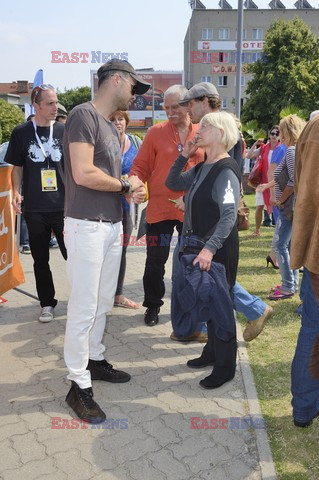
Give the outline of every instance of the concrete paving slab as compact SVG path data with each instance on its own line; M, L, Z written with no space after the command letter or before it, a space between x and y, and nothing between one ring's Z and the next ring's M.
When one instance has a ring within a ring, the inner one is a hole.
M209 373L209 369L194 371L186 367L186 361L200 354L202 347L200 343L181 344L170 340L171 257L167 264L165 280L166 288L165 303L161 310L159 325L152 328L145 326L143 319L144 307L137 310L114 308L109 316L105 341L108 361L133 375L128 384L117 385L94 381L94 396L107 415L107 422L100 426L88 426L73 420L73 413L64 401L69 388L63 357L63 341L69 288L65 272L65 264L58 250L51 250L51 264L59 303L55 310L55 320L47 325L38 322L39 304L33 299L13 290L3 295L8 301L0 307L0 359L2 367L0 398L0 479L7 480L63 479L126 480L191 480L196 479L247 480L274 479L275 475L265 429L249 429L244 421L249 415L261 417L244 343L240 337L239 361L235 379L213 392L200 389L198 381ZM142 304L143 298L142 280L145 258L145 248L130 247L127 254L127 272L125 286L127 296ZM19 288L31 294L35 294L31 255L20 257L26 276L26 283Z

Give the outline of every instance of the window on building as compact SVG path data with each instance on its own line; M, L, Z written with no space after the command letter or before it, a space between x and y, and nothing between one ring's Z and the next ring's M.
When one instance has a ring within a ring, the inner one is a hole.
M251 56L250 60L252 64L253 63L260 59L262 59L263 55L263 53L261 52L253 52L252 54L251 52Z
M228 107L228 99L226 98L222 98L221 101L221 109L227 109Z
M211 28L207 29L202 29L202 40L212 40L213 38L213 29L209 29Z
M219 52L219 63L224 63L226 60L225 53L223 52Z
M200 78L200 82L207 82L212 83L212 76L201 76Z
M229 40L230 36L230 29L228 28L220 28L219 31L219 40Z
M253 28L252 31L252 40L262 40L263 38L263 29L261 28Z
M207 52L201 52L201 63L208 63L208 64L212 63L211 60L211 53Z
M246 78L245 76L241 76L241 87L244 87L246 84ZM236 87L236 77L235 75L234 84Z
M218 86L227 86L228 84L228 76L219 76L218 79Z
M243 29L242 40L244 40L242 41L247 40L247 29ZM237 38L237 28L236 30L236 40Z

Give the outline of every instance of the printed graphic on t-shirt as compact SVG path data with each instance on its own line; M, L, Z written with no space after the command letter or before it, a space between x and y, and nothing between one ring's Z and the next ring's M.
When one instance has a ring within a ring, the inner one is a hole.
M40 139L42 143L47 156L50 155L51 160L54 162L60 162L62 157L61 144L59 139L53 139L51 147L49 144L48 138L40 135ZM31 140L28 149L28 154L30 159L34 162L44 162L44 157L43 153L36 140Z
M234 194L233 193L233 189L231 188L231 184L229 179L228 182L227 186L225 190L224 201L223 199L223 204L234 204L235 202Z

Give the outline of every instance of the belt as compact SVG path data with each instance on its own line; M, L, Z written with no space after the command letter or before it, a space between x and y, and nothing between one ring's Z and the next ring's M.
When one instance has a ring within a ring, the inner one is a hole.
M96 222L109 223L115 223L112 221L105 220L99 219L94 219L84 218L81 220L88 221Z

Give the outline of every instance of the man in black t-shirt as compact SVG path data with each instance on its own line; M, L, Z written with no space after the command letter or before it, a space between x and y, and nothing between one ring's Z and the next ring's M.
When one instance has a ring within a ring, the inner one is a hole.
M58 100L54 88L50 85L41 85L33 89L31 99L36 113L34 119L16 127L12 132L5 160L14 166L12 173L13 197L12 206L17 213L21 213L21 196L20 191L22 180L24 188L24 202L23 211L28 228L31 252L34 260L34 271L38 296L40 300L41 310L39 321L46 323L52 321L54 308L57 303L54 286L49 264L49 244L52 229L56 237L62 254L66 260L66 250L63 239L64 191L63 162L63 150L62 146L64 127L61 123L54 124L58 109Z

